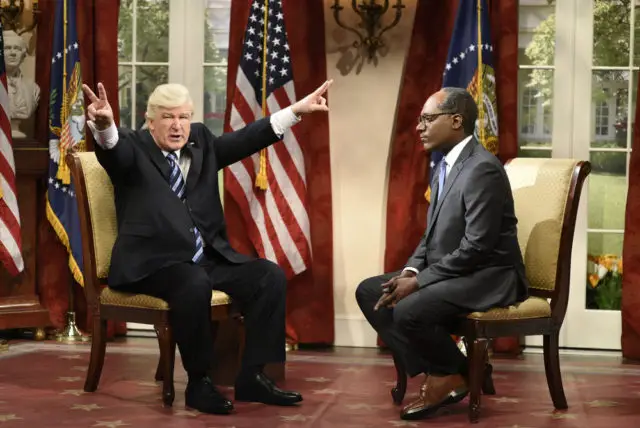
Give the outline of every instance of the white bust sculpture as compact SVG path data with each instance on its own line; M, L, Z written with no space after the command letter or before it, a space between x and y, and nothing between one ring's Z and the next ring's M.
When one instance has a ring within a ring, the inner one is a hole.
M40 94L40 87L31 79L25 78L22 73L21 67L27 54L27 43L22 37L13 31L3 31L4 47L4 57L6 70L8 91L10 102L10 114L12 133L12 137L25 137L25 134L17 129L21 121L30 118L36 109Z

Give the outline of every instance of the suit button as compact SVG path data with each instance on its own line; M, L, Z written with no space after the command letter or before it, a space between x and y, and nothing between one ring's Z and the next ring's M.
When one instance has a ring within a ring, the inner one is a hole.
M194 228L189 228L189 230L192 234L194 232Z

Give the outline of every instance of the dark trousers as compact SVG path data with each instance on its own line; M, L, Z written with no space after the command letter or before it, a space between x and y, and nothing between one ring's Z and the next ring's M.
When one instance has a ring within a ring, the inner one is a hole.
M403 359L408 376L415 376L421 373L441 375L456 374L466 374L466 358L458 348L450 333L458 321L459 316L468 312L435 296L428 287L419 290L402 299L394 308L381 308L376 311L372 310L382 294L381 285L400 272L395 272L366 279L357 287L356 298L361 310L369 322L396 357Z
M188 263L174 264L158 271L141 281L117 288L123 291L146 294L166 300L170 308L170 324L183 361L183 365L189 376L203 376L211 367L213 356L213 346L211 326L211 300L212 290L219 290L229 295L242 312L246 331L246 340L242 364L244 368L255 367L274 362L285 361L285 332L286 278L280 267L267 260L259 259L240 264L232 264L213 251L206 251L204 259L198 264Z

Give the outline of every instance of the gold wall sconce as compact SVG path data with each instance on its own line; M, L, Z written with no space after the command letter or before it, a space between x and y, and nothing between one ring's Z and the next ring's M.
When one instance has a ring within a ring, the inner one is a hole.
M351 0L351 7L355 13L359 16L360 21L356 26L356 28L345 25L341 20L340 13L345 8L340 5L340 0L336 0L331 7L336 23L342 28L357 35L358 40L354 41L353 46L358 49L365 49L369 60L370 61L374 59L379 49L384 46L383 34L398 24L402 15L402 11L405 7L400 0L396 0L396 4L391 7L395 12L395 16L392 22L386 26L382 27L382 19L388 10L390 6L390 1L386 0L379 2L376 0L361 0L359 4L357 0Z

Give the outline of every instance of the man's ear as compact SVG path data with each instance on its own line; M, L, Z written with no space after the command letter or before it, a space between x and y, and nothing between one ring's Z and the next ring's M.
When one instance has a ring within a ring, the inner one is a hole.
M141 129L152 129L150 125L151 125L151 121L148 116L147 112L146 111L144 115L145 117L145 121Z
M462 116L458 114L454 114L452 117L452 125L453 129L458 130L462 128L463 126L463 120Z

